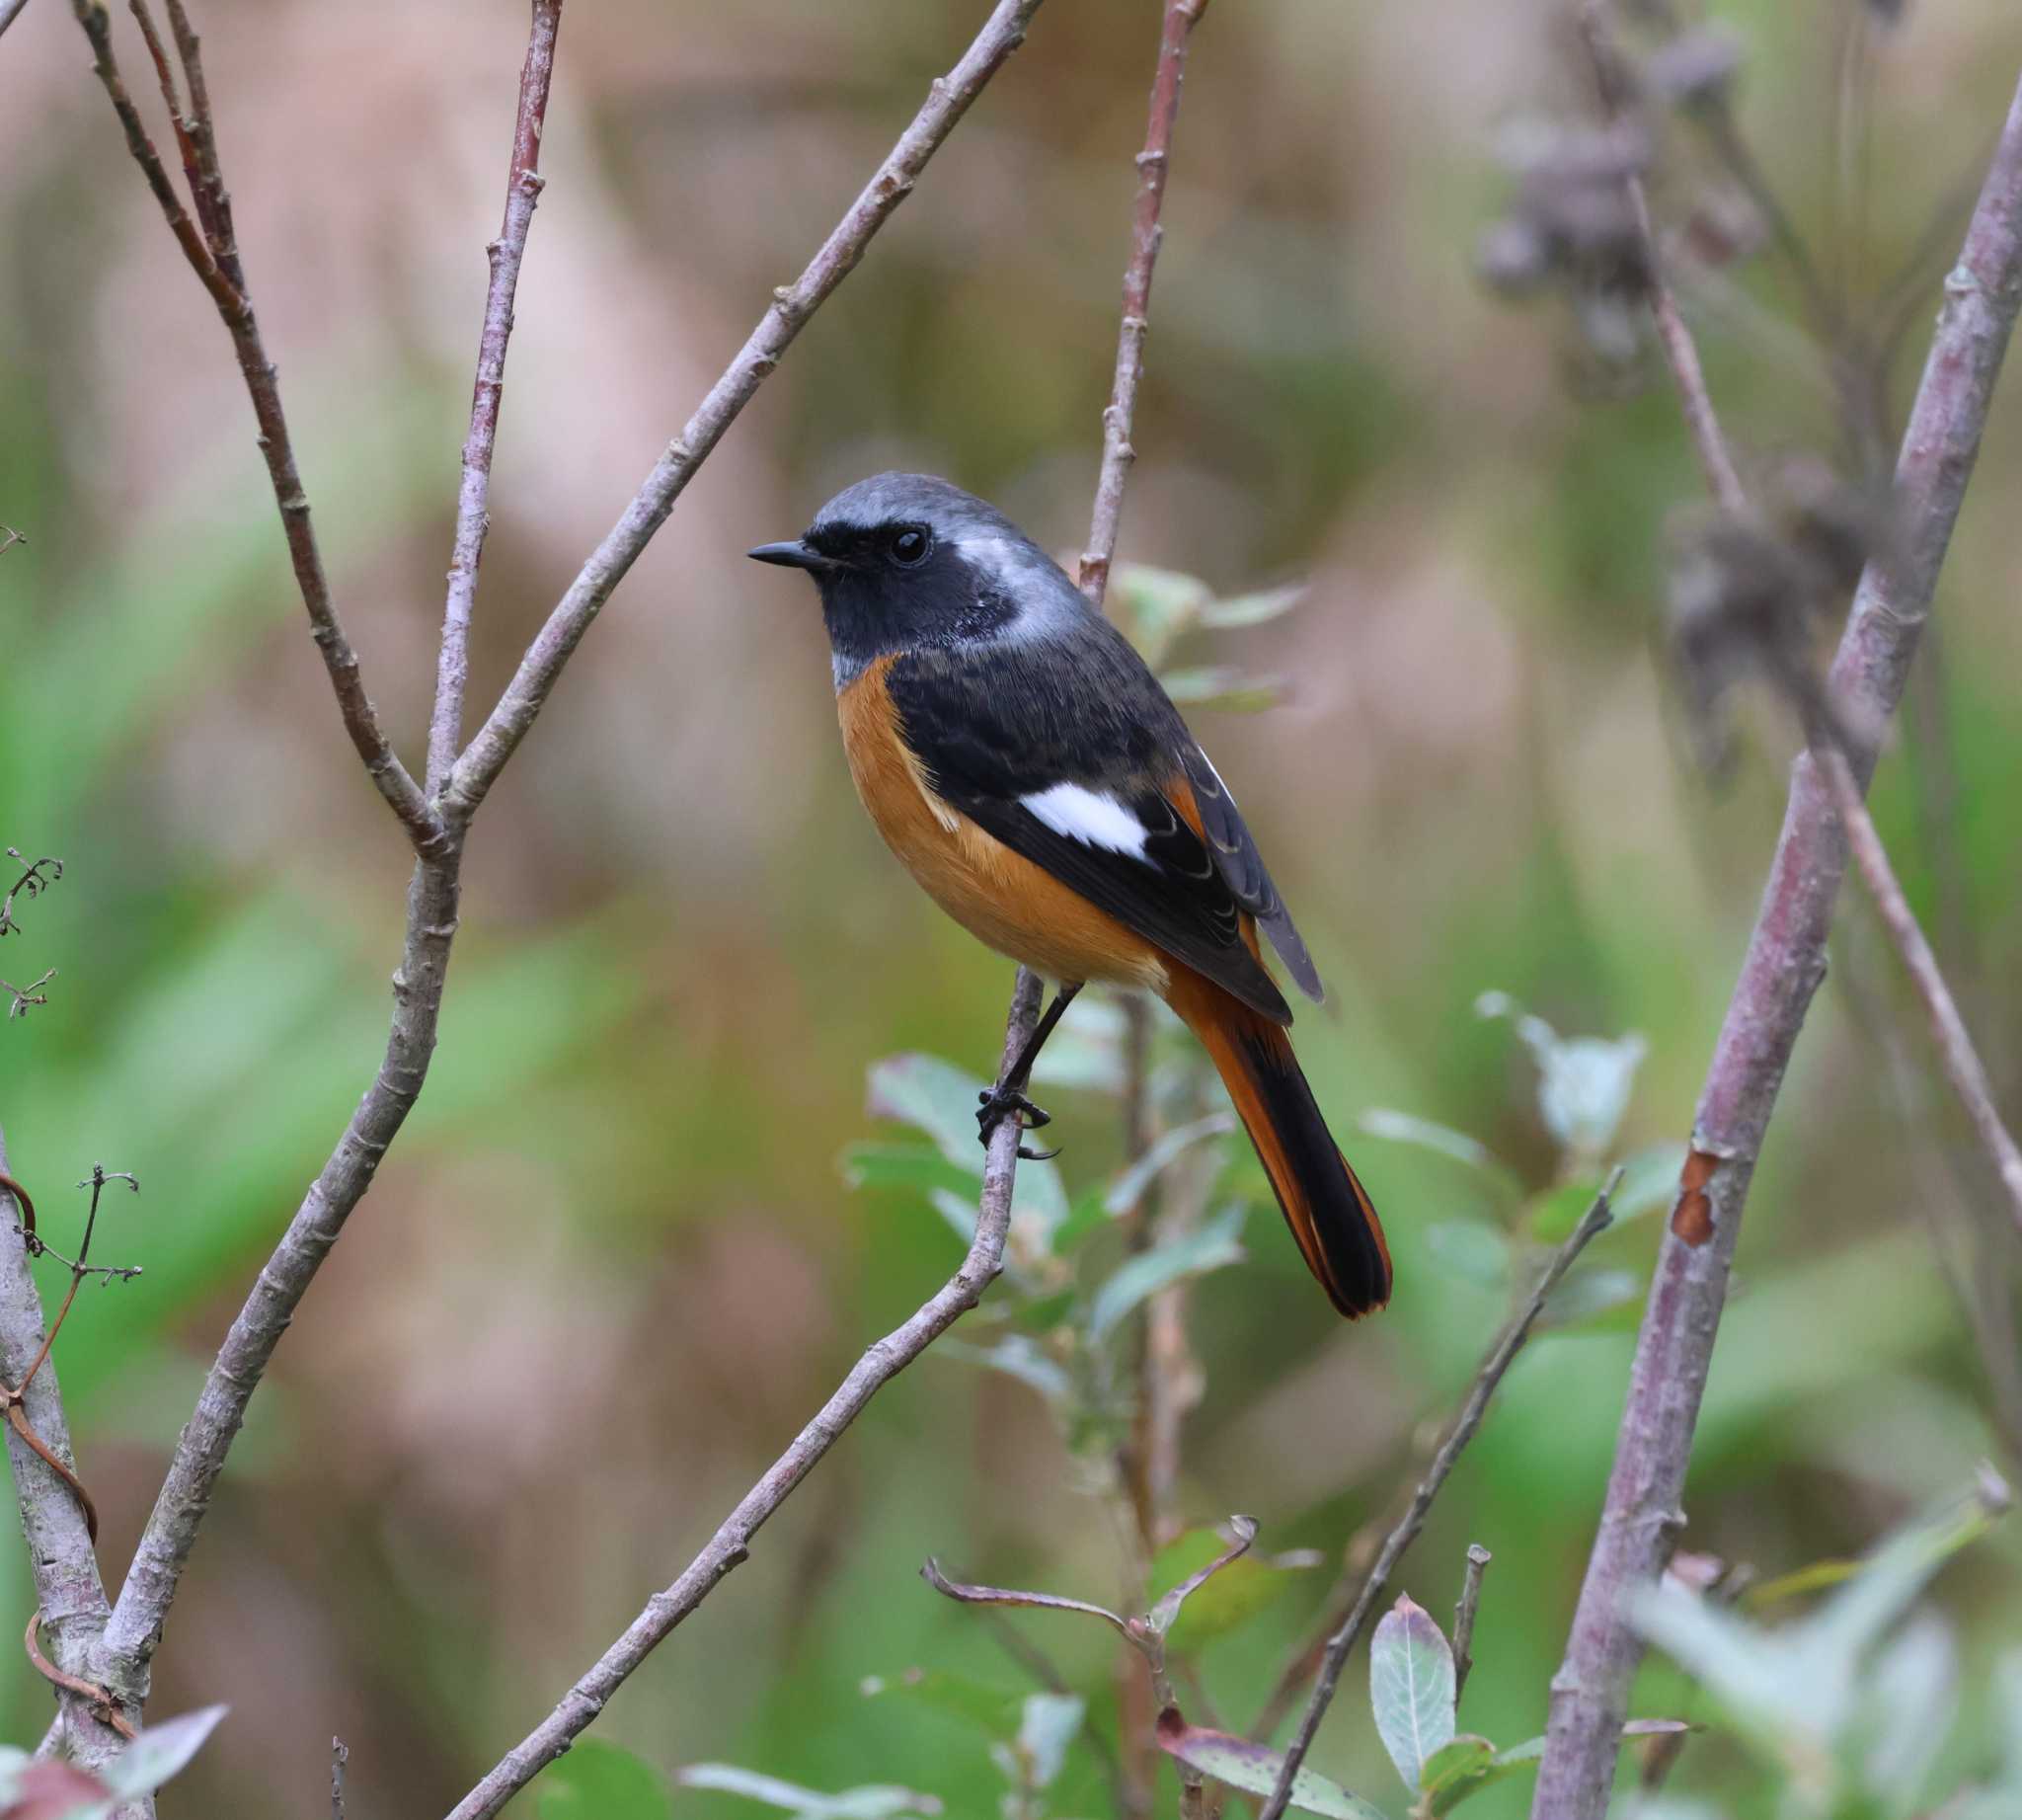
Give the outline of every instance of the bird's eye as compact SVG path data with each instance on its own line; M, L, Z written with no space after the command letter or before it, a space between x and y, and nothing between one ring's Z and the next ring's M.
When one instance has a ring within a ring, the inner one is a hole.
M900 566L913 567L924 561L931 549L931 539L927 531L917 526L908 526L897 531L891 539L889 549L892 559Z

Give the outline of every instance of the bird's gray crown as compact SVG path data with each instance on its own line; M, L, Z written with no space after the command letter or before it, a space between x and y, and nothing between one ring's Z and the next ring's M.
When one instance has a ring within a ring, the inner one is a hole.
M936 476L893 471L872 476L847 487L818 510L811 529L812 537L832 531L870 530L896 523L915 522L926 525L938 537L952 541L971 536L1027 539L1014 523L986 502Z

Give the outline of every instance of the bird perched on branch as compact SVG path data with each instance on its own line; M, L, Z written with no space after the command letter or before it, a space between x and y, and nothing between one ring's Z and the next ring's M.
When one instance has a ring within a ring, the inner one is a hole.
M984 1140L1003 1118L1048 1122L1023 1094L1033 1061L1072 996L1090 980L1155 991L1189 1025L1216 1065L1309 1267L1342 1314L1357 1317L1387 1302L1392 1274L1381 1227L1366 1194L1331 1137L1284 1033L1292 1013L1261 960L1260 928L1300 989L1318 1001L1321 982L1227 787L1141 658L1045 552L991 506L937 478L889 472L855 484L825 505L804 537L751 549L753 559L806 570L817 585L829 639L843 742L859 795L882 835L929 896L981 941L1059 984L1055 999L977 1114Z

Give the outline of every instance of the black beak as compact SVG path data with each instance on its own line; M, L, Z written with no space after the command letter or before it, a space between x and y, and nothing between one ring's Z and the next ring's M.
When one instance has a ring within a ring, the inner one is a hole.
M747 552L749 558L765 563L801 569L814 573L823 572L835 566L833 561L800 539L759 545Z

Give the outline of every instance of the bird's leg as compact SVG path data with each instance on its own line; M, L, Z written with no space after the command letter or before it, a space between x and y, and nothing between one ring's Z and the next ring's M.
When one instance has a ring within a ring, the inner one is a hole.
M1031 1102L1024 1093L1034 1062L1064 1011L1082 988L1081 982L1063 983L1009 1068L992 1088L982 1090L978 1096L979 1141L986 1147L996 1127L1008 1116L1016 1116L1026 1129L1040 1129L1050 1122L1050 1115ZM1038 1152L1021 1147L1018 1154L1030 1160L1045 1160L1058 1154L1057 1150Z

